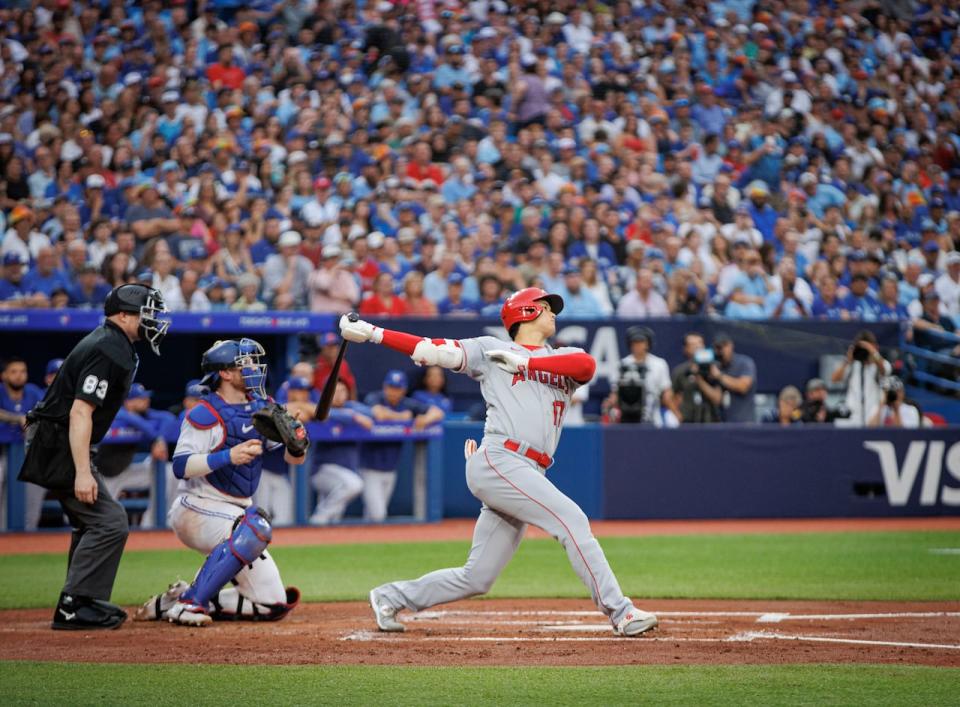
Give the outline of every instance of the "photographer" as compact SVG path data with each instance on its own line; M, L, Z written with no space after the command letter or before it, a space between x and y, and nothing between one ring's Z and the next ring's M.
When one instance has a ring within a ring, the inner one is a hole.
M868 412L874 410L881 402L882 397L880 383L883 378L890 375L892 371L891 365L880 355L875 335L870 330L863 330L856 335L852 344L848 347L846 358L831 376L831 382L836 383L844 382L846 386L846 407L850 412L851 426L865 426Z
M723 392L718 383L711 375L711 367L715 360L713 349L706 348L703 336L697 332L690 332L684 336L684 353L686 360L675 368L672 374L672 386L674 397L674 404L679 411L680 421L684 423L716 423L721 421L720 408Z
M881 380L880 385L883 395L883 402L874 408L867 421L867 427L887 427L916 428L920 427L920 413L917 407L905 401L905 390L902 382L897 376L887 376Z
M650 353L655 337L651 329L643 326L632 326L627 329L626 334L631 354L621 359L619 376L616 386L603 405L605 421L613 423L646 423L661 427L667 424L661 412L661 404L670 409L674 416L680 417L672 395L669 369L665 360Z
M724 421L736 423L755 423L755 388L757 375L755 362L748 356L734 352L734 342L728 334L720 333L714 338L713 347L716 362L709 367L710 375L719 385L723 392L722 411Z
M835 419L847 417L846 411L834 409L827 406L828 391L825 382L819 378L814 378L807 381L805 399L801 411L801 420L805 423L832 423Z

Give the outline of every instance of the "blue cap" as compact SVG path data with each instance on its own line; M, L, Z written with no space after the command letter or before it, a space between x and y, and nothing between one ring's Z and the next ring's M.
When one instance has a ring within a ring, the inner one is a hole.
M403 371L394 369L389 371L386 375L384 381L384 386L400 388L408 388L408 383L407 376Z
M152 282L153 278L153 274L152 270L147 269L139 272L136 276L136 280L139 282L148 281Z
M930 208L941 207L941 208L946 206L946 202L941 196L936 196L930 199L929 206Z
M190 246L188 250L188 259L196 259L201 260L207 258L207 249L203 244L198 242Z
M674 103L674 107L678 108L682 107L686 107L690 105L689 99L685 98L678 98Z
M127 400L147 397L148 398L152 396L152 392L147 390L140 382L136 382L131 385L126 397Z
M47 364L46 369L46 375L57 373L62 365L65 359L55 358L50 360Z
M168 160L163 162L161 166L161 172L165 172L176 171L179 169L179 164L174 160Z
M563 275L569 275L580 274L580 269L574 264L567 264L563 270Z
M850 262L862 262L866 260L866 254L861 250L855 250L848 254L847 259Z
M214 275L210 275L201 279L198 284L200 288L206 291L218 287L224 288L227 284L225 281Z
M186 397L200 397L205 394L206 390L205 386L201 385L200 379L191 379L186 383L184 395Z
M312 387L310 381L305 378L299 377L292 377L287 380L287 385L289 390L310 390Z
M663 251L656 247L652 247L647 249L645 254L647 259L658 259L662 260L666 258Z
M922 222L921 227L921 231L934 231L938 230L935 222L932 219L926 218Z
M27 263L18 253L12 252L7 252L3 257L3 266L18 265L23 265Z
M923 246L923 252L936 252L940 250L939 245L936 241L927 241Z
M448 277L448 284L455 285L462 284L465 278L461 273L457 272L452 272Z
M331 331L329 332L324 332L318 336L318 342L320 346L339 345L340 341L340 336L335 332Z

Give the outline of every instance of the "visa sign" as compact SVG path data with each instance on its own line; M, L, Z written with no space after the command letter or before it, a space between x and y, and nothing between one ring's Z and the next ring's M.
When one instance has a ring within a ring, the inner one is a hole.
M946 449L946 441L938 440L927 441L915 440L909 443L902 465L898 463L895 445L890 441L864 441L864 448L878 455L888 499L891 506L906 506L923 465L923 472L919 502L921 506L935 506L938 502L947 506L960 506L960 488L948 486L941 482L944 468L956 483L960 485L960 441Z

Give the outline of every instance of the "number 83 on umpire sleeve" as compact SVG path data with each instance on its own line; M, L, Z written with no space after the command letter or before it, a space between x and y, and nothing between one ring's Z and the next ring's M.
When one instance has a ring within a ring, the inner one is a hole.
M86 394L95 394L98 398L102 400L105 398L108 387L108 381L99 379L93 375L88 375L84 380L82 386L82 391Z

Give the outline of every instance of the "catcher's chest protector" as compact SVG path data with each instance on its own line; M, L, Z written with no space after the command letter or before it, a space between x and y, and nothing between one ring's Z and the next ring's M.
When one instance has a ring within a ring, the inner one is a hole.
M199 404L208 406L225 432L224 442L218 449L231 448L245 441L256 439L266 443L262 436L255 429L252 422L253 413L267 404L262 400L251 400L244 404L231 405L225 402L219 395L211 394L203 398ZM205 477L215 488L230 495L243 498L251 497L258 487L262 466L263 456L258 456L246 465L227 465L211 473Z

